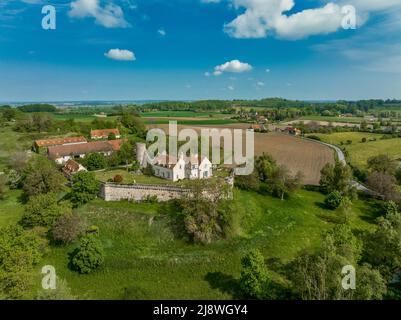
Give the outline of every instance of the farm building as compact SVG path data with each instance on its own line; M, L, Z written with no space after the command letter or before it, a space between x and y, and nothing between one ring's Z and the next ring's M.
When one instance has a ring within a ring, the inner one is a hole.
M121 138L121 135L119 129L104 129L100 130L91 130L90 135L92 140L109 139L107 138L112 134L114 134L117 139Z
M38 153L45 153L48 147L64 145L69 145L82 144L87 143L87 141L85 137L81 136L77 137L66 137L47 139L38 140L34 141L33 147L33 151L37 152Z
M82 144L56 146L48 148L48 157L52 160L59 164L65 164L68 160L72 159L76 159L83 158L88 154L93 153L98 153L102 154L106 156L110 156L114 152L119 150L124 140L114 140L112 141L100 141L90 142Z
M155 176L162 178L171 180L176 181L187 179L193 180L198 179L207 179L213 176L212 168L212 164L207 157L202 157L201 159L197 156L189 158L182 155L177 159L173 157L166 154L159 154L154 160L152 166Z
M290 127L288 127L284 129L284 132L291 135L296 136L300 136L302 133L302 131L296 128Z
M72 177L74 174L83 171L87 171L87 169L83 166L77 162L71 159L69 160L68 160L62 170L65 176L68 178Z

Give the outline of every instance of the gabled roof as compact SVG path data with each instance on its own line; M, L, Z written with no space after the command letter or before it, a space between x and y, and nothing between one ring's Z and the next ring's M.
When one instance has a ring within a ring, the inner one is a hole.
M93 137L98 138L107 138L111 133L117 136L121 135L120 134L119 129L115 128L117 129L109 129L95 130L91 130L91 134L90 132L92 139Z
M112 147L114 151L119 151L121 148L122 144L128 141L127 139L118 139L114 140L109 140L107 141Z
M107 141L97 141L93 142L90 142L82 144L68 145L48 147L48 154L49 158L54 160L61 157L72 155L79 155L91 153L104 152L110 152L114 151L113 146Z
M63 145L77 143L86 143L87 141L85 137L81 136L77 137L64 137L48 139L36 140L35 143L38 147L46 147L59 145Z

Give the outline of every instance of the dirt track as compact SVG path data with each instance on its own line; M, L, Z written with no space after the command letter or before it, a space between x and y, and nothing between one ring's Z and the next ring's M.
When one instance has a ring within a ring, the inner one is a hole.
M304 184L318 185L320 178L320 171L326 163L334 163L334 152L330 148L312 141L305 140L287 135L274 133L267 134L255 133L255 151L256 155L260 155L266 152L272 155L280 165L285 165L294 175L300 170L304 175ZM218 126L219 129L226 128L234 129L232 128L246 129L248 125L232 125ZM178 129L189 128L195 129L199 132L204 127L198 126L194 127L186 126L178 126ZM168 125L158 125L156 126L168 132Z

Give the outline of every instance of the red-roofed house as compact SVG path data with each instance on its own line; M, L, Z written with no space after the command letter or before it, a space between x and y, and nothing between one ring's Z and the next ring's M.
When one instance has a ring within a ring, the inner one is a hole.
M121 138L121 136L119 130L120 129L103 129L99 130L91 130L90 135L91 135L91 139L95 140L104 139L108 139L108 138L110 134L114 134L117 139Z
M87 141L85 137L81 136L77 137L68 137L52 138L48 139L36 140L33 147L34 151L38 153L42 151L45 152L48 147L63 145L69 145L82 144L87 143Z
M71 159L67 161L65 165L62 169L63 173L69 178L76 173L83 171L87 171L87 169L77 162Z

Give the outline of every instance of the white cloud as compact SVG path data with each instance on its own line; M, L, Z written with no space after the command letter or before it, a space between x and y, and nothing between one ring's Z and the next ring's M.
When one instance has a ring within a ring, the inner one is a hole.
M231 73L241 73L251 71L253 68L250 64L242 62L238 60L233 60L225 63L221 65L215 67L213 73L216 77L217 76L221 75L226 72Z
M258 83L257 81L257 86L261 87L265 86L265 83L261 81L259 81Z
M70 3L71 9L68 13L70 17L75 18L85 18L90 17L94 18L96 23L107 28L125 28L131 25L126 21L124 17L124 13L121 7L111 2L102 7L99 0L76 0Z
M266 71L266 73L270 73L271 71L272 70L268 68L264 71Z
M218 3L221 1L219 0L201 0L201 3Z
M136 60L136 56L135 55L132 51L126 50L121 50L117 48L118 49L111 49L106 53L104 54L107 58L115 60L124 61L134 61Z
M161 29L158 30L158 33L162 36L166 36L166 34L167 34L165 30L161 28Z
M207 77L210 77L211 75L211 73L210 72L206 72L203 74Z
M358 25L360 26L368 20L370 13L378 11L392 15L399 11L401 6L401 0L324 0L322 6L297 12L293 12L295 5L295 0L229 0L233 7L238 10L245 10L233 20L224 26L224 31L234 38L263 38L272 35L285 39L296 40L306 38L310 36L327 34L335 32L341 28L344 15L341 8L346 5L355 5L358 16Z
M227 89L231 91L234 91L236 89L232 86L228 86Z

